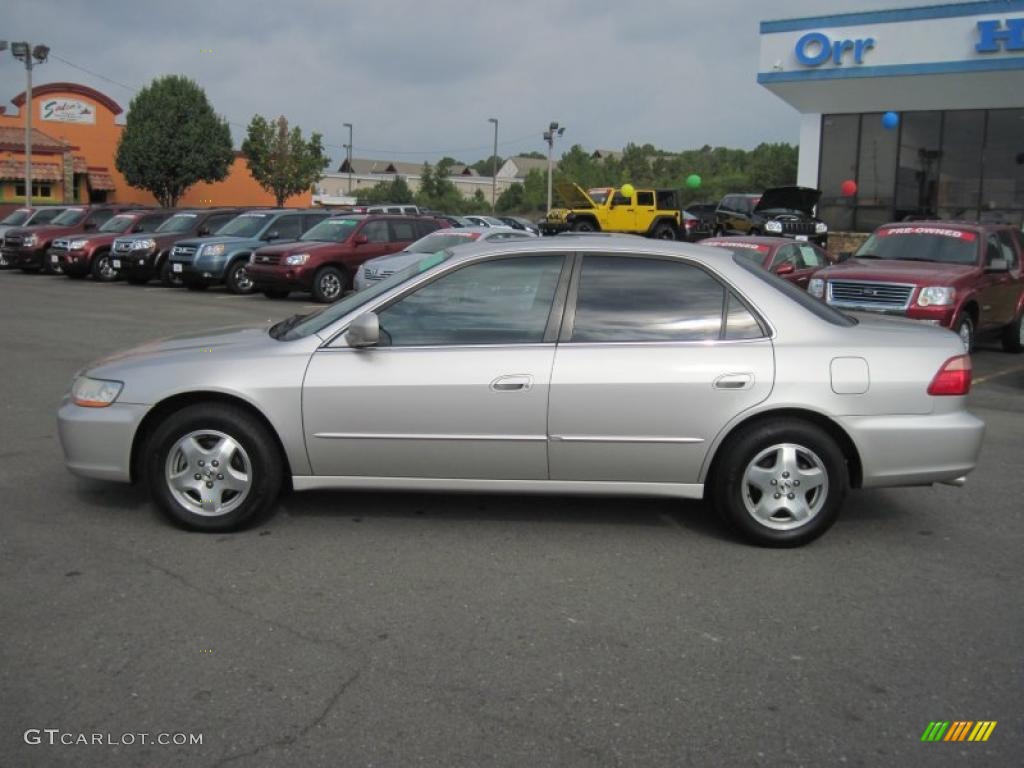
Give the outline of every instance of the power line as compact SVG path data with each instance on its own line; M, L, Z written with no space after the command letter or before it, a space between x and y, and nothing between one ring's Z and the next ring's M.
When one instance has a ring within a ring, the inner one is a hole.
M389 155L399 155L408 156L415 155L454 154L462 152L472 152L492 149L492 144L469 147L421 150L398 150L367 147L360 147L360 151ZM129 91L137 93L142 87L129 85L118 81L81 66L51 52L50 56L68 66ZM499 142L499 148L515 145L536 137L536 131L519 137ZM243 130L248 129L246 124L228 120L228 124ZM325 143L323 147L344 151L346 147Z

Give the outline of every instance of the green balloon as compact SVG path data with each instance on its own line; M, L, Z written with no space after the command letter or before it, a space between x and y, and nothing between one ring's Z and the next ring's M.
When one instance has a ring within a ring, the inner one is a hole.
M696 174L690 174L686 179L686 186L692 189L696 189L700 187L702 183L702 180L700 176Z

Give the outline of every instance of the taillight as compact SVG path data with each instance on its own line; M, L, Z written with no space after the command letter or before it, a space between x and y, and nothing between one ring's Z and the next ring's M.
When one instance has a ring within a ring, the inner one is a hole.
M685 229L690 230L695 228L697 223L696 221L691 219L686 219L688 220L684 220L684 225Z
M927 390L929 395L938 396L961 396L969 393L972 379L972 366L970 356L965 354L950 358L943 365L933 379Z

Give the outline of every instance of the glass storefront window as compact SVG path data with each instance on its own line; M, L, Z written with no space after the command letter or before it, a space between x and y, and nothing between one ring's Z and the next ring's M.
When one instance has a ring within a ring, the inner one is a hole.
M937 210L939 218L977 220L982 166L981 160L984 141L985 111L981 110L949 111L944 114L942 144L942 153L939 164L938 203Z
M1024 216L1024 109L989 110L983 157L981 204L981 219L985 221L1014 223L1020 225Z
M818 206L818 214L834 230L851 230L853 226L853 200L842 196L840 191L843 181L856 178L858 142L860 115L827 115L823 117L822 126L819 184L822 194Z
M938 186L938 164L941 153L942 112L907 112L902 115L900 132L894 221L900 221L910 218L928 218L936 215Z
M866 113L861 116L855 221L856 230L870 231L891 220L894 201L895 182L898 148L898 131L885 128L882 123L882 113Z

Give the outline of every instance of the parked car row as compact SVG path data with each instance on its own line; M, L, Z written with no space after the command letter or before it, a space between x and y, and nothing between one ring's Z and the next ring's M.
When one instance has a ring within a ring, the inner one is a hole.
M47 221L32 225L36 211L23 208L11 215L0 249L5 267L31 272L62 273L74 279L90 276L102 283L122 278L137 286L158 278L164 286L201 290L220 283L236 295L260 292L270 298L283 298L293 291L309 291L318 302L335 302L352 288L362 263L400 252L431 233L440 230L462 232L461 239L508 239L534 236L521 221L516 229L497 219L482 216L478 227L469 219L397 209L398 213L370 213L334 212L324 209L230 209L165 210L122 206L66 206ZM435 243L434 252L448 246Z

